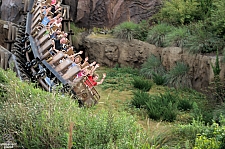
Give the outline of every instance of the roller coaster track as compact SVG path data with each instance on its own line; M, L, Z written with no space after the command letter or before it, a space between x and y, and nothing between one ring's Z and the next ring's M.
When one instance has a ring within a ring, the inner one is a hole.
M86 84L85 86L85 81L88 81L87 77L84 77L78 80L74 81L75 76L77 76L79 69L76 67L72 67L72 69L68 69L72 62L71 60L63 56L62 52L58 52L55 56L51 56L49 51L52 46L52 42L47 33L46 35L46 28L44 27L39 30L36 29L37 24L40 23L41 19L40 14L41 8L36 4L34 0L25 0L24 9L24 20L18 25L13 25L17 28L9 29L9 34L13 34L13 46L8 47L12 53L16 56L16 60L18 64L19 73L22 79L28 79L39 84L43 88L47 91L52 91L56 85L62 84L63 87L62 92L69 92L73 98L79 101L80 105L86 106L90 107L96 104L100 98L99 94L94 87L90 89ZM67 9L67 18L69 18L68 10L69 6L65 5L62 5L64 9ZM69 22L66 30L70 30ZM64 21L68 22L69 19L65 19ZM64 59L61 63L59 62ZM65 24L63 29L65 29Z

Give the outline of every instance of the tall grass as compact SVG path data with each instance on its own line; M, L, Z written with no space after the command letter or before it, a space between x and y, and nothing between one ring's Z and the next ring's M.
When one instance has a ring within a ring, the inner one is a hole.
M156 25L151 28L148 32L148 35L146 41L151 44L153 44L159 47L165 47L166 43L165 39L167 34L173 30L175 28L171 25L169 25L165 23L161 23L161 24Z
M167 82L168 80L167 84L170 86L177 88L191 88L192 86L189 74L188 75L189 69L189 67L183 62L178 62L169 72L167 75Z
M66 148L71 141L68 141L70 131L69 128L71 122L74 123L72 139L73 148L141 148L145 144L147 139L142 130L136 122L134 117L124 112L117 113L116 111L110 110L111 111L101 110L97 112L93 109L78 108L78 104L68 96L57 92L51 93L45 92L40 89L34 88L34 85L19 81L12 72L4 72L4 70L0 69L1 75L8 80L8 84L3 84L8 96L7 101L1 103L2 106L0 116L0 134L11 135L15 138L12 142L16 142L19 147L28 148ZM5 142L1 135L0 142Z
M124 39L130 41L134 38L134 36L136 33L136 31L138 27L138 25L132 22L124 22L120 24L115 27L113 31L114 36L118 37L116 38Z

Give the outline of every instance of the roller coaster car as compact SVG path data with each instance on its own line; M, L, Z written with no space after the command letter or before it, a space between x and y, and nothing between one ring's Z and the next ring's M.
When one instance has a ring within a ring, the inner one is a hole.
M29 27L29 31L27 31L31 36L29 38L31 45L32 54L31 52L28 56L36 60L26 63L26 69L31 70L32 66L33 74L34 78L39 81L40 84L47 90L51 91L53 86L60 83L64 85L63 91L68 91L74 94L74 98L78 100L81 106L90 107L98 103L100 97L98 93L94 87L90 88L84 83L89 79L85 76L74 80L81 68L72 67L71 69L72 60L65 57L63 52L60 51L53 56L51 52L53 45L52 41L49 35L45 33L48 32L47 31L45 26L41 25L42 18L41 15L41 3L34 5L32 10L30 14L28 14L27 20ZM74 54L73 48L69 51L67 51L67 54L70 55ZM54 25L51 29L53 31L60 27ZM46 0L47 3L51 2L51 0ZM28 42L27 39L23 41ZM37 65L40 67L33 67ZM37 59L38 61L39 64L37 64ZM24 48L25 52L28 52L25 50Z
M81 78L76 80L76 82L74 82L71 84L72 88L72 93L76 94L75 95L75 98L78 98L79 102L81 106L90 107L98 103L99 99L100 99L100 95L98 93L95 89L94 87L90 89L85 83L84 83L86 79L88 79L87 77L83 77Z

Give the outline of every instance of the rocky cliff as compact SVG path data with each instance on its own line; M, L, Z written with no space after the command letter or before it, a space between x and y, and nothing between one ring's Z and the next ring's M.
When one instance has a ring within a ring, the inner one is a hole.
M211 63L215 65L216 56L206 56L198 54L190 54L185 52L181 48L175 47L159 48L153 45L137 40L132 40L131 42L123 41L119 39L109 38L103 38L93 34L86 37L84 41L84 45L86 46L86 53L90 59L90 61L96 61L102 65L107 65L105 66L114 67L117 63L121 66L130 66L138 68L145 62L148 57L152 54L156 56L161 57L163 64L168 71L174 66L176 62L181 61L185 62L190 67L189 75L191 75L193 88L198 89L205 87L209 85L209 83L213 81L214 75L212 70ZM220 66L223 66L220 74L221 79L224 79L225 75L225 65L220 62Z
M76 10L77 12L77 16L72 16L78 26L87 28L96 27L106 27L110 28L122 22L130 20L136 23L140 22L142 20L146 20L158 11L157 7L161 4L161 0L81 0L77 2L77 7L75 8L71 5L72 10ZM68 4L66 0L65 2L67 4Z
M1 6L1 20L9 21L15 23L17 23L24 19L23 18L22 14L24 9L24 0L4 0L0 2Z
M70 15L71 19L75 22L77 26L86 28L99 27L105 27L110 28L122 22L130 20L136 23L140 22L142 20L146 20L158 11L157 7L161 4L161 0L62 0L62 3L70 6ZM23 13L24 4L26 0L6 0L4 1L0 1L1 7L1 19L12 22L17 23L23 19L21 14Z

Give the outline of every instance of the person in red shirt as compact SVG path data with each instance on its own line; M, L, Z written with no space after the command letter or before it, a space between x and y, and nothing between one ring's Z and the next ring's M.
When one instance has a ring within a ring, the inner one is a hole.
M106 73L103 73L103 75L102 79L98 82L97 81L99 77L99 75L93 72L99 67L99 64L96 64L94 68L93 68L88 76L86 81L85 82L86 85L90 87L88 88L93 88L91 87L96 86L102 84L106 76Z

